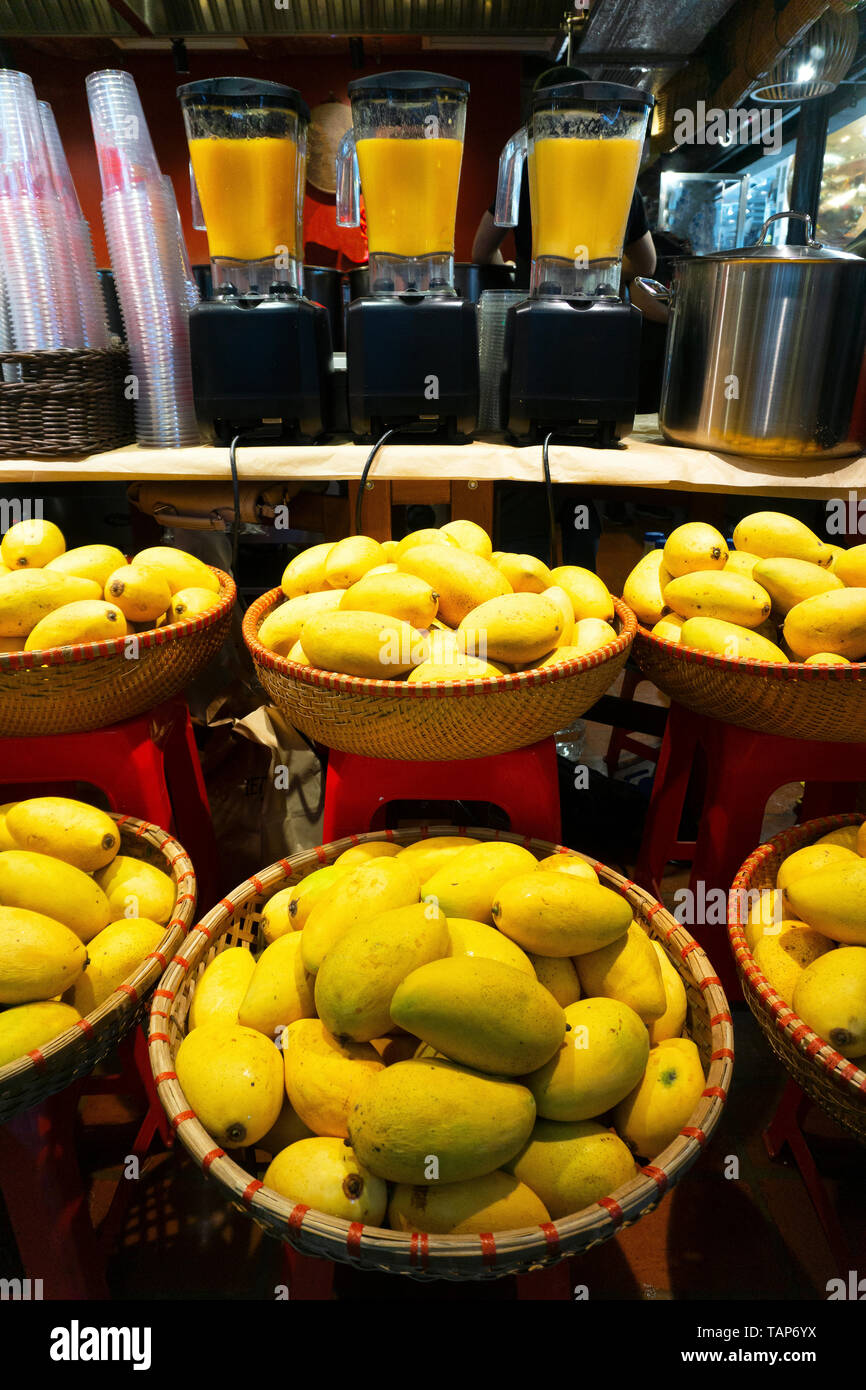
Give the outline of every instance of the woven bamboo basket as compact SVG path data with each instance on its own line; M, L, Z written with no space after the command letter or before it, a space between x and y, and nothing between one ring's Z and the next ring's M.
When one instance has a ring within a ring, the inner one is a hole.
M615 599L618 640L582 658L548 668L490 679L421 684L351 677L302 666L267 651L257 639L260 624L284 597L280 589L273 589L252 604L244 619L243 632L265 691L291 724L312 740L339 750L374 757L423 761L472 758L510 752L548 737L584 713L608 689L626 662L637 625L633 613Z
M129 370L128 349L119 345L104 349L65 349L0 352L0 456L23 457L67 457L104 451L132 442L135 437L133 405L124 388ZM7 369L8 380L2 380L4 365Z
M728 931L746 1001L775 1054L800 1087L842 1127L866 1144L866 1072L855 1062L844 1057L813 1031L773 989L754 960L743 930L747 910L745 893L775 888L777 873L783 858L840 827L861 822L862 816L850 814L814 820L787 830L755 850L736 875L729 898Z
M95 1010L39 1048L0 1068L0 1123L37 1104L93 1070L123 1036L143 1020L150 993L193 922L196 903L196 879L192 863L176 840L157 826L129 816L113 814L121 832L120 853L146 862L171 875L177 894L173 916L157 949L148 955L135 972Z
M866 663L812 666L797 663L783 664L727 659L677 645L655 636L638 624L633 650L634 658L644 675L669 697L692 711L758 732L798 739L856 743L866 741Z
M217 655L228 633L237 590L233 579L217 569L222 600L216 608L197 618L130 636L30 652L0 654L0 737L27 736L77 732L101 728L133 717L180 692Z
M602 882L627 897L641 926L661 943L685 983L688 999L687 1032L698 1046L707 1078L706 1087L688 1123L673 1142L632 1180L588 1208L547 1225L483 1236L411 1235L336 1219L295 1203L268 1189L241 1161L254 1165L250 1152L237 1150L234 1158L217 1147L190 1107L175 1075L175 1059L198 978L215 954L230 945L258 944L262 905L273 893L332 861L353 844L386 838L405 845L423 834L466 834L481 840L501 839L523 844L542 858L560 848L548 842L491 831L440 826L428 831L412 830L353 836L276 863L234 889L191 932L183 953L173 959L150 1009L150 1060L162 1103L179 1137L202 1171L215 1180L235 1207L248 1213L268 1233L308 1254L367 1268L406 1274L416 1278L486 1279L530 1271L596 1246L656 1207L667 1190L683 1177L708 1141L722 1113L732 1075L733 1033L727 1000L707 957L687 932L649 894L601 864L593 864Z

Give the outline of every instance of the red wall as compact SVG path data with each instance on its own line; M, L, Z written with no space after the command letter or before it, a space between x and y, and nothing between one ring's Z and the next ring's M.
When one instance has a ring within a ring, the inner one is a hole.
M246 75L284 82L298 89L311 106L331 98L345 100L348 81L378 70L371 62L362 71L352 70L348 55L286 56L266 63L243 53L189 53L190 74L178 78L170 54L127 56L128 62L117 61L135 77L160 165L173 179L192 262L207 261L206 235L191 228L187 149L176 88L182 83L211 76ZM494 196L499 154L503 144L519 123L520 56L435 53L427 63L418 54L394 56L389 68L428 68L468 80L471 85L456 232L456 259L468 260L477 223ZM98 65L90 61L51 58L30 52L20 65L31 74L39 98L52 104L84 213L91 226L98 265L108 265L100 208L101 192L84 85L86 75ZM308 188L308 195L327 203L327 197ZM509 255L510 239L503 249Z

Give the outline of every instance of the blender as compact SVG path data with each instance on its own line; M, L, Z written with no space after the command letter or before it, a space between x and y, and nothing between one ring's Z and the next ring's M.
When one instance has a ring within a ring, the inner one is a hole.
M525 160L528 175L532 226L532 260L529 298L508 310L502 390L502 416L510 436L519 443L534 443L552 432L607 447L632 430L638 390L641 312L620 300L619 289L624 238L650 112L655 101L651 94L619 84L587 81L566 81L535 90L528 123L507 143L500 160L495 219L498 226L516 226Z
M353 434L366 441L377 439L388 430L417 432L460 443L471 437L476 424L478 391L476 308L454 291L454 233L469 83L434 73L409 70L365 77L348 84L353 123L338 152L337 222L344 227L360 225L360 193L364 198L369 254L369 292L348 305L346 334L349 415Z
M297 91L287 86L257 79L229 77L197 81L178 88L189 149L196 225L207 231L212 274L213 295L190 312L190 343L196 413L200 423L218 442L227 443L240 434L292 442L308 442L323 433L332 342L327 312L303 296L303 207L309 110Z

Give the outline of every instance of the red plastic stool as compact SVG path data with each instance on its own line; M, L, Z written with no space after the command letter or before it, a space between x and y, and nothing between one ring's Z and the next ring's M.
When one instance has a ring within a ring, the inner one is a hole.
M328 1259L308 1256L300 1253L284 1242L283 1247L283 1277L292 1301L330 1301L333 1297L335 1266ZM522 1300L572 1301L571 1261L564 1260L554 1266L516 1277L517 1299ZM467 1295L471 1298L471 1289Z
M135 1094L143 1100L146 1113L131 1152L143 1159L158 1131L166 1145L172 1139L153 1082L143 1035L139 1029L121 1044L121 1070L118 1075L81 1081L0 1127L0 1182L26 1274L50 1270L52 1297L107 1298L103 1270L108 1247L121 1226L127 1186L121 1182L98 1237L89 1226L87 1197L75 1157L74 1124L78 1100L83 1093ZM134 719L91 732L0 739L0 784L6 791L5 797L68 792L70 783L86 783L102 790L112 809L149 821L176 835L195 864L202 900L210 903L216 899L216 847L204 783L187 705L175 698ZM76 1245L75 1260L65 1253L65 1242Z
M803 820L849 809L856 799L856 783L866 779L866 745L789 739L752 731L696 714L675 703L670 709L634 878L657 895L666 862L676 859L692 861L690 888L693 895L718 889L727 893L741 864L759 843L767 801L782 784L800 781L807 783L801 814ZM704 947L731 997L741 997L722 913L722 922L698 927L693 933ZM704 756L706 781L696 843L679 840L680 823L695 759L700 751Z
M617 773L621 752L628 751L655 764L659 761L660 749L643 742L637 738L626 728L612 727L605 762L609 776L613 777ZM625 701L634 701L638 687L647 679L642 672L626 667L624 672L620 698Z
M420 762L370 758L334 750L330 752L325 791L323 837L325 844L349 835L383 827L385 807L395 801L459 801L488 802L507 813L512 833L559 843L562 834L556 754L553 738L534 745L508 753L477 759Z

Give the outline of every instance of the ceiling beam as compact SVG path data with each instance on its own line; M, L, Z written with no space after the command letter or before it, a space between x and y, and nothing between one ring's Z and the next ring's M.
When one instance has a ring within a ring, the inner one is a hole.
M109 6L140 38L150 38L155 37L154 32L146 22L125 0L106 0Z

